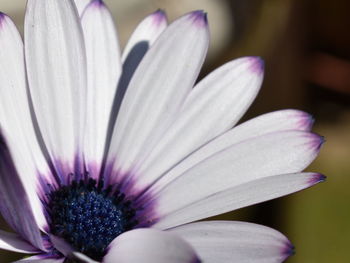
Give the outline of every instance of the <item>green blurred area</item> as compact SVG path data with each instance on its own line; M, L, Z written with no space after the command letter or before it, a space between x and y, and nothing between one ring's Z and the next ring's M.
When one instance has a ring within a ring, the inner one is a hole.
M245 117L247 119L266 112L286 108L296 108L308 111L313 114L316 120L314 131L326 137L326 142L321 151L320 155L307 171L320 172L328 177L326 182L301 192L269 202L238 210L215 218L220 219L241 220L268 225L284 233L296 247L296 254L286 261L292 263L327 263L332 262L337 263L350 262L348 251L350 243L350 127L350 83L345 73L350 71L346 66L350 59L350 41L348 13L350 9L350 2L340 0L333 1L252 0L248 1L232 0L206 1L184 0L173 9L173 5L168 1L139 0L134 2L139 16L133 18L133 25L149 12L149 6L165 8L170 17L193 10L193 6L208 6L209 20L211 25L219 23L220 15L216 15L217 20L211 18L211 12L225 12L225 19L232 19L221 28L221 34L228 36L206 63L203 71L203 75L227 61L239 56L250 55L261 55L266 61L266 75L263 87L256 101ZM336 61L340 61L344 63L335 63L331 71L314 57L320 58L324 58L324 54ZM10 262L20 258L19 254L1 252L0 262ZM14 1L20 4L19 9L11 14L21 26L24 5L23 1ZM122 1L105 1L114 7L123 5ZM119 27L124 27L118 20L117 11L112 9ZM125 16L131 15L136 8L131 8ZM0 0L0 11L3 2L10 2L10 0ZM129 35L131 30L120 34ZM321 66L327 68L320 71Z
M349 189L350 183L350 167L349 163L350 149L350 114L343 121L337 124L327 125L316 125L315 130L319 133L326 136L327 140L318 159L307 170L320 171L329 177L326 182L311 189L295 194L287 199L285 205L288 207L286 211L285 219L288 229L289 235L297 249L297 255L289 262L295 262L322 263L331 262L338 263L349 262L350 226L350 211L349 207L350 193Z

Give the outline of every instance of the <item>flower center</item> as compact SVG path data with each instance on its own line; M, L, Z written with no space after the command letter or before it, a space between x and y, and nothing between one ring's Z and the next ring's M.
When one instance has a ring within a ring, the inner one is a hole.
M135 217L135 210L131 206L131 202L126 200L124 194L117 191L112 191L111 188L103 189L102 184L97 185L95 180L89 179L87 182L82 180L78 181L73 181L70 185L61 187L57 190L50 193L49 212L51 219L50 227L51 233L64 239L75 249L96 260L101 260L105 253L107 247L113 239L122 233L131 229L138 223Z

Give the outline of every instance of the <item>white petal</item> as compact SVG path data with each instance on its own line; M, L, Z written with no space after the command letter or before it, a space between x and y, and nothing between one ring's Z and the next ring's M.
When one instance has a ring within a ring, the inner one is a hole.
M74 0L76 6L78 11L80 17L82 15L85 9L91 1L92 0Z
M86 114L87 120L85 132L85 147L84 152L85 158L89 164L94 163L99 164L102 160L104 152L108 125L110 114L118 80L121 73L121 67L119 47L117 36L112 17L104 3L99 0L95 0L85 10L81 21L84 33L87 57L87 95Z
M161 10L159 10L144 18L136 28L129 39L123 51L122 60L124 64L129 59L130 55L134 56L133 54L137 48L137 46L142 46L142 44L146 45L146 51L150 47L159 36L163 32L167 26L167 21L166 14Z
M0 106L0 125L2 133L6 135L7 145L11 151L11 155L30 202L36 221L42 230L48 225L42 210L42 206L36 193L36 189L38 182L37 178L39 173L47 178L50 174L48 166L39 146L34 129L30 112L26 83L23 48L23 44L20 36L15 26L9 17L0 13Z
M123 63L122 69L123 67L122 73L119 80L118 87L113 104L113 108L111 113L107 139L107 145L109 145L113 130L118 114L120 107L131 79L134 75L135 71L146 53L153 44L154 42L165 29L167 26L167 19L165 14L163 11L159 10L148 16L138 25L128 42L124 50L122 59Z
M7 232L0 230L0 249L2 249L20 253L24 253L29 254L38 252L38 249L34 247L27 242L22 239L16 234Z
M75 9L74 4L71 0L48 0L42 1L28 0L25 21L25 50L29 87L38 124L49 153L58 171L63 176L71 172L76 157L81 157L77 152L81 151L82 137L86 96L86 65L85 50L80 22Z
M110 149L109 159L117 158L119 166L122 172L128 171L135 161L143 158L147 154L174 119L196 79L203 62L208 47L208 27L205 14L197 10L173 22L158 39L144 57L131 80L120 109L117 121L115 126Z
M195 189L184 189L178 190L175 202L183 203L179 206L169 202L165 205L166 201L160 196L159 210L160 218L159 222L154 225L158 228L164 229L195 221L201 219L231 211L244 207L269 200L299 191L314 185L325 180L323 175L312 173L297 173L295 174L284 174L265 177L234 185L222 190L212 192L204 196L200 193L205 191L204 186L199 183ZM164 198L168 199L169 195Z
M146 187L161 176L165 172L194 151L206 143L229 129L241 118L256 96L260 88L263 76L263 63L260 58L252 57L238 59L224 65L210 74L194 88L186 100L178 117L137 172L142 175L137 182L139 187Z
M185 188L200 184L209 192L228 187L266 176L288 173L293 173L300 172L308 166L316 157L324 141L322 137L312 133L301 131L280 131L251 138L246 140L232 145L228 144L226 147L204 159L196 165L181 174L171 175L175 180L169 181L167 177L162 178L151 187L152 192L162 191L167 192L182 188L183 183Z
M129 231L117 237L110 245L107 253L102 262L105 263L115 263L117 258L119 263L137 263L141 262L148 263L161 263L165 262L170 263L187 263L198 262L197 257L193 249L184 241L175 235L165 232L152 229L139 229L135 230Z
M291 109L286 109L284 110L280 110L264 114L249 120L235 127L236 139L234 140L240 141L244 140L250 137L258 136L264 134L277 131L290 130L310 131L314 122L313 117L309 114L305 112L299 110Z
M293 253L293 246L287 238L279 232L271 228L260 225L243 222L227 221L210 221L206 222L201 222L185 225L170 229L170 231L180 236L192 245L199 256L203 263L210 262L216 262L225 263L232 262L249 263L253 262L268 263L278 263L283 261Z
M281 110L262 115L245 122L239 125L213 140L189 156L187 157L172 169L165 175L163 177L159 183L157 183L158 187L167 184L190 168L194 166L209 157L235 144L246 140L255 137L274 132L281 131L295 130L306 131L310 131L313 121L312 117L308 114L304 112L296 110ZM159 165L158 159L156 164ZM168 152L165 156L169 156ZM173 148L170 148L173 152Z

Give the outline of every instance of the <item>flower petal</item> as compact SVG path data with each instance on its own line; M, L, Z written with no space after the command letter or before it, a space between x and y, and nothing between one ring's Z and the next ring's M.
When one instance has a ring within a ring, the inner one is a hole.
M287 238L279 232L271 228L260 225L250 223L233 221L208 221L189 224L170 229L170 232L175 233L191 244L203 262L216 262L225 263L232 262L249 263L253 262L270 263L278 263L284 261L293 251L293 246Z
M194 166L209 157L233 145L246 140L273 132L293 130L310 131L313 123L312 117L307 113L297 110L281 110L262 115L245 122L239 125L227 132L211 141L207 144L183 160L166 174L163 177L157 185L159 187L169 183L170 182L190 168ZM158 165L162 164L162 162L157 162ZM173 153L174 148L171 148Z
M82 31L79 18L76 12L73 1L69 0L48 0L42 1L28 0L25 21L25 51L30 92L33 102L34 110L43 139L53 160L60 160L54 164L59 174L63 177L72 172L76 156L82 147L84 116L86 97L86 67L85 50Z
M202 195L203 192L207 192L203 184L197 184L195 189L186 188L181 190L181 195L179 195L179 190L175 200L171 203L166 203L170 195L164 194L164 198L160 197L158 206L160 215L159 220L155 225L156 228L165 229L194 221L216 215L235 210L244 207L276 198L296 192L312 186L326 179L323 175L312 173L297 173L295 174L286 174L264 177L239 184L231 185L224 189L217 191L213 191L209 194ZM173 204L178 201L181 205Z
M109 156L109 161L117 158L119 167L122 172L128 171L135 161L143 158L159 139L166 129L170 126L196 79L203 62L208 46L208 27L205 13L198 11L184 16L171 24L161 35L144 57L131 80L120 109L112 138Z
M136 28L129 39L123 51L122 58L123 64L129 60L131 56L135 56L135 49L142 44L146 44L146 51L150 47L159 36L167 27L167 18L165 13L161 10L157 10L157 11L144 18ZM139 56L143 57L143 53L141 56L139 53Z
M15 167L10 152L2 135L0 135L0 210L2 215L6 221L18 234L37 248L45 251L39 228L33 214L35 212L30 205L26 191Z
M119 80L118 87L114 100L112 112L111 113L107 139L106 143L109 145L113 131L114 126L117 118L120 107L129 84L132 77L136 69L146 53L154 42L165 29L167 26L167 19L165 13L160 10L146 17L137 27L133 33L126 46L124 50L122 58L123 64L123 68L122 73Z
M45 159L39 145L34 129L30 112L30 106L28 100L25 71L23 48L23 44L20 35L11 19L5 15L0 13L0 81L1 85L0 90L0 125L2 133L6 134L7 144L10 150L14 164L26 191L37 223L42 230L48 225L42 210L42 205L36 193L38 185L38 174L46 176L49 182L50 172Z
M146 187L161 176L165 172L194 151L209 141L231 128L242 116L255 98L260 88L263 76L263 63L260 58L252 57L248 57L235 60L224 65L210 74L193 89L184 104L177 118L154 149L141 166L137 173L143 175L136 181L140 188Z
M74 0L76 6L78 11L79 16L81 16L83 13L85 9L89 4L92 1L90 0Z
M247 140L233 145L207 158L177 177L174 181L163 183L161 179L155 186L149 189L157 203L157 207L161 218L169 214L201 201L230 189L234 189L246 183L253 182L261 178L281 174L296 173L301 171L307 167L314 159L317 155L323 142L323 138L315 134L302 131L281 131L253 138ZM236 207L226 207L230 210L214 212L217 214L233 210ZM191 214L189 211L183 219ZM211 214L206 216L214 215L213 212L208 210Z
M21 253L24 253L28 254L35 253L39 252L39 250L31 245L27 242L22 239L21 237L16 234L7 232L0 230L0 249Z
M316 158L324 141L323 137L312 133L301 131L279 131L248 139L231 145L229 141L218 151L213 154L200 153L208 157L203 159L191 168L179 174L171 174L171 180L165 176L155 183L149 190L154 194L160 191L166 192L175 190L184 184L185 189L191 185L198 185L198 183L210 186L204 191L218 190L255 179L267 176L280 174L301 172L304 169Z
M121 72L121 65L118 39L111 14L107 8L101 0L93 0L85 10L81 20L85 39L87 59L87 94L86 115L87 119L85 133L85 144L84 153L87 163L101 163L105 149L106 137L110 114L117 85Z
M114 239L110 245L107 253L102 262L105 263L110 263L115 262L117 258L119 263L136 263L140 262L149 263L162 263L160 262L174 263L199 262L195 251L184 241L175 235L165 232L152 229L135 229L137 230L128 231Z

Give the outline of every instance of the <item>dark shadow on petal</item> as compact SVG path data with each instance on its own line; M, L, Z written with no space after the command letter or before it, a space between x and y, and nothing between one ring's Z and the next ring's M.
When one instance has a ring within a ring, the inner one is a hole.
M13 230L15 230L21 237L30 242L30 244L37 248L44 250L41 234L35 220L32 208L29 201L28 196L23 184L25 183L20 177L16 168L5 138L0 129L0 211L3 217Z
M128 86L132 77L136 70L136 69L149 48L149 41L141 41L136 44L131 50L128 55L124 63L122 68L122 72L114 99L109 121L106 140L105 155L105 159L108 152L115 124L120 108L123 99Z

